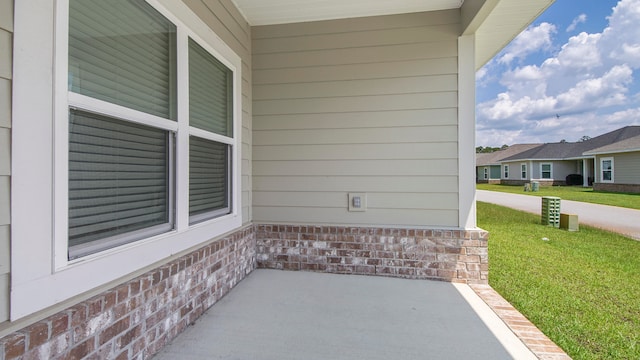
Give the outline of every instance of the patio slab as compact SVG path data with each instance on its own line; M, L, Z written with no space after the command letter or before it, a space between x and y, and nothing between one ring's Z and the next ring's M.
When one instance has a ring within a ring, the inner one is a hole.
M153 360L176 359L440 359L532 359L536 358L468 286L443 282L379 277L271 270L260 269L255 271L155 356Z

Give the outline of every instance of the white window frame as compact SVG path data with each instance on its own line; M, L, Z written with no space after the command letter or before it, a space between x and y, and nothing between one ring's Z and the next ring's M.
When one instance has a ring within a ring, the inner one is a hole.
M546 162L544 163L540 163L540 179L547 180L552 180L553 178L553 163ZM545 165L549 165L549 174L550 174L549 178L547 178L543 177L543 166Z
M525 163L521 163L521 179L526 180L528 176L527 171L527 164Z
M483 170L483 174L484 180L487 180L488 178L488 167L484 167Z
M599 162L600 168L600 181L603 183L614 183L614 158L612 157L602 157ZM604 164L602 164L606 161L611 161L611 171L610 169L611 175L611 179L609 180L605 180L604 177Z
M148 267L173 255L185 251L242 226L241 179L242 89L241 58L182 2L171 0L146 0L177 26L178 60L178 74L186 74L188 70L188 36L195 40L233 72L233 139L213 136L213 140L232 145L231 188L231 214L189 226L188 193L189 187L188 136L199 131L188 126L188 76L178 76L178 122L166 130L178 132L176 157L176 209L175 230L72 260L67 258L67 204L68 136L67 129L69 106L75 103L99 107L104 105L98 101L68 93L67 86L68 0L32 0L16 2L14 10L15 28L14 43L12 163L12 215L11 320L18 319ZM110 105L107 114L117 111L130 111ZM152 116L141 120L158 125Z
M509 179L509 165L504 165L503 168L503 175L505 179Z

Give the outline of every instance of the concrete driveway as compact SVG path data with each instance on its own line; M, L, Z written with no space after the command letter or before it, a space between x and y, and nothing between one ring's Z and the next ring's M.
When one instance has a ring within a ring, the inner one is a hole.
M178 359L319 359L364 359L372 360L404 359L532 359L536 358L479 297L467 285L421 280L258 269L251 274L183 333L155 356L153 360Z
M561 200L561 213L577 214L579 223L622 234L636 240L640 240L640 210L631 209L573 201L565 200ZM525 195L497 192L482 190L476 190L476 200L500 205L537 214L541 214L541 198L537 196Z

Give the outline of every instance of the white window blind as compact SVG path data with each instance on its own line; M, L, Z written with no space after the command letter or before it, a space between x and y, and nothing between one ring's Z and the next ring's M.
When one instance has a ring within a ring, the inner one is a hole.
M70 259L168 231L173 228L173 134L165 130L140 124L136 119L121 119L112 117L90 108L69 109L68 236L68 255ZM68 81L69 91L106 102L153 115L173 123L176 119L176 57L176 27L143 0L70 0L69 5L69 54Z
M189 186L189 213L192 223L213 217L229 213L229 197L230 191L229 180L230 157L228 145L195 137L190 137L190 164L189 169L190 173Z
M231 141L233 124L232 99L232 72L193 40L189 39L189 126L226 137ZM206 139L191 135L189 150L190 161L189 170L189 208L190 222L193 223L229 213L230 209L230 191L231 145Z
M193 40L189 39L189 95L190 99L189 106L189 121L191 126L225 136L232 137L232 90L232 71L215 58Z
M114 0L71 0L69 11L69 90L81 94L165 118L176 120L176 53L175 49L176 37L176 27L144 1Z
M71 258L93 252L98 248L91 243L97 240L101 240L98 247L115 246L129 241L142 235L147 236L167 231L171 228L171 216L169 182L169 152L170 134L166 131L142 126L89 113L70 110L69 158L69 243Z

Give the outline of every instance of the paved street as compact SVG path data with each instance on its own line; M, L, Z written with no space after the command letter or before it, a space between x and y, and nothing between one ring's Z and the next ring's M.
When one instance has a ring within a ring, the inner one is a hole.
M601 205L565 200L561 200L561 213L577 214L579 223L619 233L640 241L640 210ZM476 200L500 205L537 214L541 214L541 198L536 196L515 194L480 190L476 190Z

